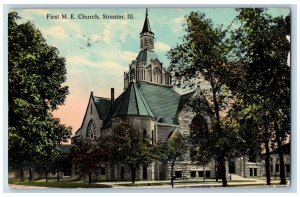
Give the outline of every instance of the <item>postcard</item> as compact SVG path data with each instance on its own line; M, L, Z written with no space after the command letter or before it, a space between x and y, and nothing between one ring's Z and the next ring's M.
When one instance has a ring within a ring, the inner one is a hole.
M291 102L291 65L290 61L291 43L291 8L207 8L195 7L161 8L112 8L80 8L11 9L8 12L7 26L8 32L8 180L10 189L43 188L179 188L208 188L225 187L244 188L278 186L288 187L291 183Z

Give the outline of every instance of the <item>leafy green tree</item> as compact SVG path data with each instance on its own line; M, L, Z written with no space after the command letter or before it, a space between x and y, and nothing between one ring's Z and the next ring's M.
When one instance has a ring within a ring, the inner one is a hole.
M238 100L232 108L229 113L229 120L232 130L235 130L243 140L243 144L240 145L241 149L241 154L250 156L257 158L258 156L265 157L265 167L267 182L268 185L271 184L270 175L270 154L271 140L271 136L274 135L274 130L272 124L270 124L270 115L263 106L256 105L255 103L250 104L250 103L246 105L242 100Z
M136 175L136 170L143 166L147 166L159 158L157 156L154 151L156 150L155 145L150 143L150 139L148 135L144 135L143 131L139 131L127 120L120 120L113 125L111 138L112 142L112 146L111 159L113 163L120 164L124 164L128 165L131 169L131 175L132 183L135 183Z
M283 157L282 144L290 134L290 67L287 61L287 57L290 50L290 44L286 37L290 34L290 16L285 17L273 17L268 14L265 9L238 9L239 13L237 18L241 26L235 30L232 35L232 40L234 52L237 60L235 65L242 70L241 75L235 77L227 84L234 93L243 100L246 108L257 107L261 113L254 120L261 119L261 114L265 121L262 124L265 131L263 136L266 152L268 152L268 146L271 136L270 132L274 130L276 145L279 153L280 163L280 169L281 185L286 183ZM270 184L269 170L266 166L267 178L267 184ZM235 81L239 81L238 85L232 83ZM266 164L268 164L268 156L266 156Z
M30 169L34 162L35 158L40 158L58 150L59 143L67 141L71 134L71 128L60 124L58 119L53 118L51 111L57 109L58 106L64 103L65 98L68 93L68 86L61 86L66 79L65 59L59 56L58 50L54 47L48 45L39 30L30 22L19 24L17 20L21 19L15 11L8 14L8 105L8 136L9 166L13 169L22 169L26 168Z
M190 131L191 129L190 136L190 140L191 148L190 153L191 159L192 161L196 161L198 164L203 166L203 173L206 165L214 159L214 155L213 155L211 150L210 149L211 146L210 141L209 129L208 128L207 122L203 116L199 114L193 118L193 119L190 126ZM204 172L203 181L205 181L205 174Z
M174 186L174 170L176 162L180 160L183 160L185 155L187 152L187 141L185 140L183 135L178 131L173 131L172 134L171 132L167 141L160 141L158 142L159 146L157 153L159 156L161 161L167 161L171 162L171 171L170 173L172 189Z
M192 12L186 18L185 30L186 34L182 37L182 43L171 49L168 54L171 61L171 70L175 75L175 77L188 83L177 83L181 86L190 86L194 87L197 85L196 80L190 80L199 78L206 82L204 86L200 87L202 92L213 115L211 116L214 131L218 136L216 143L219 148L217 158L221 170L220 174L223 182L223 186L227 186L225 163L227 151L222 144L226 142L226 132L223 127L221 117L229 106L228 102L230 101L230 92L226 85L226 77L224 74L228 67L226 54L227 55L230 49L228 46L228 42L225 37L226 35L221 26L217 27L213 26L212 21L206 18L205 14L197 12Z
M71 159L72 161L71 152L72 145L61 145L58 152L54 154L51 158L51 161L49 166L49 170L53 172L56 172L57 177L56 178L58 183L60 180L60 173L65 171L66 170L71 170L72 166Z
M76 169L79 174L87 174L89 182L90 186L92 182L92 174L97 172L101 165L105 165L108 161L109 159L108 150L103 147L101 147L98 143L91 141L78 141L71 151L71 155L73 163L76 165Z

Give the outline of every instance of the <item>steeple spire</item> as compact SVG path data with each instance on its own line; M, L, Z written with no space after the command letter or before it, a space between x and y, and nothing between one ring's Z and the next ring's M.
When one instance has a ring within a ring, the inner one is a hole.
M145 19L142 31L140 34L141 41L140 45L142 50L145 49L154 49L154 33L151 31L150 24L148 17L148 8L146 8L146 12Z
M144 25L141 33L150 32L152 33L151 30L149 21L148 16L148 8L146 8L146 13Z

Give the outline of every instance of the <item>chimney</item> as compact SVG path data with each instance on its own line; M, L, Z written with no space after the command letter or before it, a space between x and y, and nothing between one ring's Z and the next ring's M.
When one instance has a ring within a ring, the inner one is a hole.
M113 106L114 100L114 88L111 88L111 111Z

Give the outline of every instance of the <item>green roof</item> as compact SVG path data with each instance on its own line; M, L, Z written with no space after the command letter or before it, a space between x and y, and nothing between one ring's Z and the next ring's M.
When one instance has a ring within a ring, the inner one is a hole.
M138 63L141 62L147 63L145 64L148 65L152 62L150 61L153 60L157 59L157 56L155 52L151 50L147 49L143 49L145 50L140 51L136 59L136 60Z
M144 116L155 117L153 113L146 102L141 93L134 82L131 82L128 87L117 99L114 104L113 108L113 112L111 116L111 118L119 116L136 115Z
M107 98L99 97L94 96L94 100L97 108L98 113L102 120L106 120L111 112L111 100Z
M102 128L107 128L111 126L111 118L122 116L134 115L147 116L155 118L158 123L177 125L177 115L184 105L192 95L194 92L187 94L183 95L179 95L175 90L170 87L166 86L148 83L145 82L141 83L137 83L131 82L127 88L115 101L113 105L113 109L110 114L110 100L108 100L106 105L107 109L107 119L105 120ZM106 102L97 102L104 105ZM100 98L101 101L105 98Z
M146 83L141 83L137 85L139 89L155 116L158 122L164 123L167 124L178 124L177 121L177 111L180 101L181 96L174 90L170 87Z

